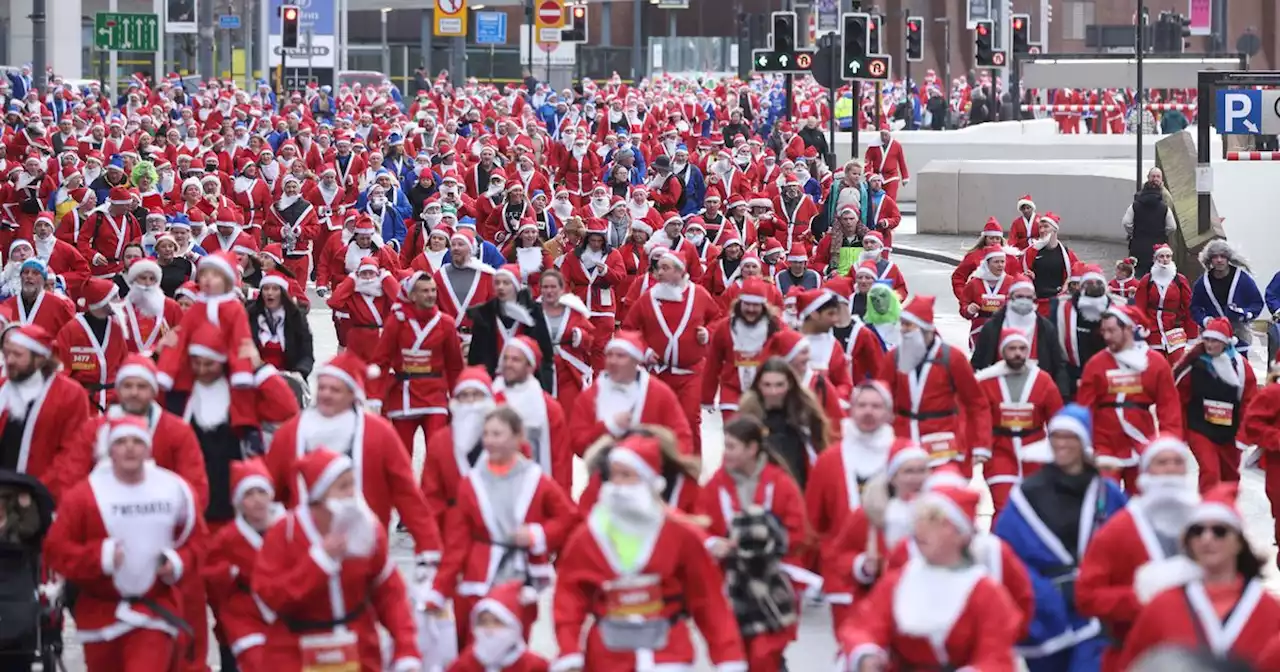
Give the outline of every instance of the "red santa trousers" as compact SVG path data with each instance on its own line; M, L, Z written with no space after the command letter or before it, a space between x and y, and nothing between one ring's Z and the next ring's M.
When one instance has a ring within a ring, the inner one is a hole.
M1280 540L1280 453L1268 451L1262 457L1260 466L1264 469L1265 479L1265 493L1270 503L1272 515L1275 522L1275 538Z
M1138 493L1137 486L1137 480L1140 473L1139 469L1136 465L1119 468L1099 468L1100 474L1116 483L1118 485L1122 485L1127 496L1132 496Z
M205 672L208 668L207 662L209 643L209 630L207 606L208 596L206 587L200 573L203 564L201 556L195 556L192 567L186 568L178 587L181 594L181 617L191 626L194 637L191 643L191 655L182 657L175 669L185 670L187 672Z
M899 179L887 182L883 184L883 190L888 197L897 203L898 192L902 181L900 177ZM752 669L754 672L754 667Z
M997 449L989 460L983 464L983 475L988 485L992 498L995 513L992 520L1002 511L1008 500L1009 494L1021 479L1028 478L1038 470L1040 465L1033 463L1023 463L1021 478L1019 478L1019 467L1016 456Z
M284 260L284 265L299 283L302 288L305 288L310 277L311 267L310 257L305 254L300 256L287 256Z
M176 656L176 640L165 632L139 628L110 641L90 643L85 643L83 648L86 668L89 672L161 672L173 669ZM200 659L201 669L207 667L205 659Z
M747 659L747 665L749 672L778 672L783 669L785 651L791 642L795 640L798 629L798 625L792 625L779 632L767 633L750 637L744 639Z
M409 455L413 456L415 437L418 429L422 427L424 434L424 441L436 431L448 426L449 418L448 413L429 413L410 417L391 419L392 425ZM424 451L432 448L424 443Z
M670 387L680 401L681 409L686 416L693 438L693 450L695 456L701 456L701 398L704 364L700 362L694 369L692 373L680 374L665 372L658 374L658 379Z
M468 645L471 639L470 626L470 614L482 598L463 596L456 596L453 601L457 631L459 651L463 651ZM520 615L524 641L529 642L531 630L538 617L538 606L536 602L528 605L522 605L522 611Z
M1194 431L1188 430L1186 436L1190 448L1199 466L1199 489L1203 494L1220 482L1238 482L1240 478L1239 469L1240 451L1235 444L1219 444Z
M590 317L593 330L593 341L588 356L588 363L594 372L602 371L604 367L604 350L615 331L616 324L614 316Z

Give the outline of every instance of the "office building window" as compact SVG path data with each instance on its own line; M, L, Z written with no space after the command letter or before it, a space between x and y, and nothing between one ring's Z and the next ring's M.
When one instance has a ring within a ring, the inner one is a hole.
M1062 39L1075 40L1084 40L1086 36L1086 27L1095 23L1095 0L1066 0L1062 5L1063 12L1062 31Z

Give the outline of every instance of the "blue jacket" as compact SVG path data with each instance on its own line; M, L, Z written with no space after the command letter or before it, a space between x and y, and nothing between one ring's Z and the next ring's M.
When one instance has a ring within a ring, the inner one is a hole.
M1278 272L1271 280L1266 289L1265 294L1265 304L1268 310L1273 314L1280 313L1280 272Z
M392 192L387 194L388 203L396 212L402 220L411 218L413 214L413 210L404 193L404 190L393 185ZM359 194L356 204L356 210L364 212L368 204L369 196L369 189L367 188ZM403 234L399 237L403 241Z
M1216 317L1226 317L1233 325L1248 322L1260 316L1265 306L1263 297L1253 277L1242 268L1236 267L1236 274L1228 293L1228 305L1219 305L1210 287L1208 272L1193 284L1190 310L1192 318L1197 324L1204 326L1208 319ZM1247 350L1248 344L1237 342L1237 349ZM1272 291L1270 284L1267 293Z
M688 168L688 180L682 183L685 196L685 204L679 213L682 217L701 211L706 194L706 187L704 177L701 171L697 166L690 164Z
M1093 533L1126 505L1126 496L1115 484L1098 475L1088 487L1080 514L1080 529L1077 548L1067 549L1047 527L1031 506L1023 488L1036 487L1036 480L1025 481L1011 491L1008 503L995 522L992 531L1006 542L1022 561L1031 581L1035 598L1035 614L1027 637L1018 644L1017 652L1025 658L1033 672L1037 668L1033 661L1073 648L1077 649L1076 659L1071 666L1071 672L1096 672L1101 662L1100 657L1104 641L1100 621L1081 616L1061 586L1074 585L1074 578L1078 573L1078 561L1083 555Z

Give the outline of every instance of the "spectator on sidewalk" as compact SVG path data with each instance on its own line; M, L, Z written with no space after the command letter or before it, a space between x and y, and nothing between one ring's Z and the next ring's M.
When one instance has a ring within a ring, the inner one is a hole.
M1164 199L1162 172L1157 168L1153 168L1148 174L1148 178L1140 191L1136 193L1131 203L1122 217L1122 224L1128 237L1129 255L1136 260L1135 277L1141 277L1150 272L1153 263L1154 247L1167 244L1178 226L1172 210Z
M813 115L805 119L805 126L798 134L806 147L811 147L815 149L819 157L823 157L830 152L825 133L818 125L819 119Z

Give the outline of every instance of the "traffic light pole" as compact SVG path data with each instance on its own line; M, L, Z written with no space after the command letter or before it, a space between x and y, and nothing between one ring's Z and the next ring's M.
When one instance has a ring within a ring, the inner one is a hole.
M1135 36L1136 70L1136 107L1137 113L1136 136L1136 162L1135 166L1136 176L1136 189L1141 190L1143 182L1143 123L1145 116L1143 105L1145 101L1144 90L1144 55L1145 49L1144 34L1147 21L1145 0L1138 0L1137 17ZM1201 113L1208 113L1207 108Z
M904 37L902 41L903 47L904 83L907 97L906 100L908 107L908 117L906 126L906 130L915 130L915 107L914 103L915 95L912 90L911 71L911 61L908 52L907 20L910 15L910 10L905 8L902 12L903 18L902 25L904 29Z

